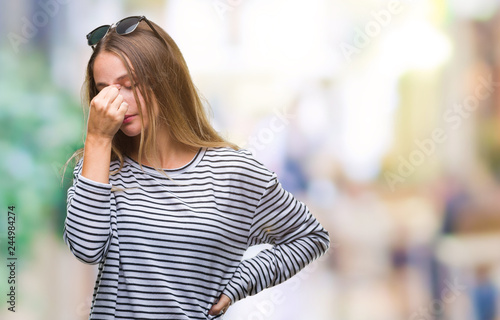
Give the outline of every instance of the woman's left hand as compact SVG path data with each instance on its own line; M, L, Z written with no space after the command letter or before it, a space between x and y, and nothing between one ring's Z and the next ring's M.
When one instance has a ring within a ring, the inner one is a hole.
M219 299L216 304L213 305L209 312L209 314L213 316L222 313L220 312L225 313L229 307L231 303L231 299L227 296L225 294L221 294L220 298Z

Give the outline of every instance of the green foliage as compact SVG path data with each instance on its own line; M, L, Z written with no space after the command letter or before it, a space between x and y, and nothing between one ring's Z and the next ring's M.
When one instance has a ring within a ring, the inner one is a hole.
M72 167L70 165L63 184L61 175L62 169L66 161L76 149L82 146L82 113L78 98L55 86L51 80L49 67L42 52L33 50L24 52L20 55L14 55L8 47L0 51L0 176L0 210L4 213L0 222L0 257L7 255L7 247L5 243L7 228L7 206L16 206L16 252L19 258L29 258L30 251L39 234L49 232L62 236L62 231L65 214L65 206L66 190L71 180Z

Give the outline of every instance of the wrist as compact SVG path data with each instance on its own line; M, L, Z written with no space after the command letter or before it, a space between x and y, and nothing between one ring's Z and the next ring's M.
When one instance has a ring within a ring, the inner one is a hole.
M85 145L89 144L99 146L111 146L113 137L95 134L87 134L85 142Z
M109 183L110 158L112 146L112 140L113 139L97 135L88 134L85 141L83 163L81 175L91 180L107 184Z

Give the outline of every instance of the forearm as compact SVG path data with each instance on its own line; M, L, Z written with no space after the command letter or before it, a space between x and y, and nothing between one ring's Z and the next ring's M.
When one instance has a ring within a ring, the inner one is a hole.
M112 138L93 135L88 135L85 142L83 164L82 172L81 175L86 178L98 182L108 184L109 182L109 172L111 152Z
M223 293L231 298L233 302L257 293L267 288L280 284L294 275L314 260L327 251L330 242L328 233L322 226L310 213L307 207L282 188L274 174L268 184L255 211L247 243L249 246L261 243L273 244L273 248L264 250L253 258L241 262L239 266Z
M70 248L74 255L82 261L88 263L98 263L104 256L108 246L111 233L111 186L95 182L84 177L81 175L76 185L70 190L71 194L68 201L68 207L64 233L64 239Z
M111 190L111 185L93 181L81 175L82 169L82 162L79 162L74 171L74 184L68 189L67 208L67 215L64 230L64 240L77 258L86 263L98 263L104 256L109 245L109 241L111 236L111 218L114 206L114 200Z
M307 229L311 230L307 236L300 237L290 242L275 246L271 249L264 250L256 256L241 263L230 282L226 287L223 293L230 297L233 302L255 294L265 289L279 284L289 279L314 260L326 252L329 247L329 237L328 232L321 227L316 221L309 221L309 226Z

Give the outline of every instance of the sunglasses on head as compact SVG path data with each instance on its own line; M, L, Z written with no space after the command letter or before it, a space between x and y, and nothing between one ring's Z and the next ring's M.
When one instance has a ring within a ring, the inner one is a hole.
M112 25L103 25L98 27L89 33L86 37L89 45L94 49L98 42L105 37L112 28L115 28L116 33L119 35L126 35L131 33L135 31L140 22L144 20L149 26L158 38L168 47L165 41L159 34L150 22L145 16L131 16L123 19L119 21Z

